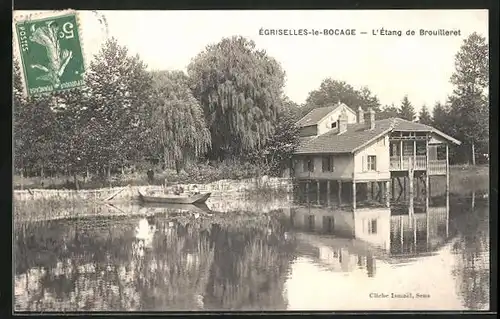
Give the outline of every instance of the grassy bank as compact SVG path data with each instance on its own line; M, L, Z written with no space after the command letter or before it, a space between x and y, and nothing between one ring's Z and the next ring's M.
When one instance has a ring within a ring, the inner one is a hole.
M162 185L166 179L168 184L207 184L215 181L228 179L231 180L239 180L263 175L261 171L256 167L251 165L236 165L222 164L216 167L208 165L200 165L189 167L178 175L174 170L156 171L153 185ZM461 195L469 194L474 190L478 193L487 193L489 190L489 166L452 166L450 169L450 193ZM148 185L146 172L136 172L120 175L112 176L111 180L103 181L96 178L86 179L80 176L80 189L94 189L112 187L117 187L129 185L134 186L143 186ZM36 189L74 189L74 184L71 183L69 177L47 178L36 177L24 178L22 180L20 176L14 176L14 189L20 189L23 182L23 188ZM431 183L433 195L438 195L445 192L446 180L442 177L433 177ZM264 187L250 191L253 196L261 196L265 197L274 195L273 193L280 190L273 190Z
M163 170L159 169L155 169L154 179L152 183L149 182L147 176L147 170L140 170L113 175L109 178L105 178L98 176L78 176L79 189L95 189L111 187L132 186L163 185L167 180L167 185L180 184L205 184L221 180L240 180L265 175L265 169L249 163L229 162L223 162L216 165L204 164L189 165L179 173L171 169ZM14 189L76 189L73 177L68 176L24 177L14 175L13 182Z
M465 195L470 194L473 190L477 193L489 193L489 166L481 165L483 166L450 166L450 193L458 195ZM433 195L437 195L442 192L444 194L446 187L446 183L445 178L441 177L433 178L431 186Z

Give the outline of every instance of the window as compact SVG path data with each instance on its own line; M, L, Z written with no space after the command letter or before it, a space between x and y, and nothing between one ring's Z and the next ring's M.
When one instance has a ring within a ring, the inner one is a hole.
M413 156L413 150L414 152L413 146L413 142L411 141L404 141L403 144L403 156Z
M337 128L338 124L338 121L335 121L331 123L331 128L333 129Z
M334 170L334 160L333 156L324 156L322 160L322 171L325 172L333 172Z
M315 216L313 215L307 215L309 216L305 216L306 222L306 227L309 229L307 230L313 231L315 228Z
M312 158L306 157L303 161L303 172L314 172L314 162Z
M313 159L309 158L308 161L308 171L310 172L314 172L314 163Z
M390 143L390 152L391 156L400 156L400 146L399 142L395 143Z
M419 142L417 142L416 145L416 155L421 156L426 155L426 147L425 143Z
M368 233L371 234L377 234L377 220L375 219L373 219L369 221L368 226Z
M376 156L373 155L369 155L367 158L367 167L369 171L376 171Z

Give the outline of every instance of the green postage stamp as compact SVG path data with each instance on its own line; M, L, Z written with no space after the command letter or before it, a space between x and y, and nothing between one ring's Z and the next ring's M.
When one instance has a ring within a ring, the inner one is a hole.
M62 14L55 13L38 18L28 17L15 23L15 28L23 72L26 91L28 95L44 93L75 88L84 85L84 60L77 12L68 11Z

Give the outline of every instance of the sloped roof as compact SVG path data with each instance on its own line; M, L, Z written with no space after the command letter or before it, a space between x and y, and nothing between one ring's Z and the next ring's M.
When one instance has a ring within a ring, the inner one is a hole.
M400 131L423 132L429 132L434 133L458 145L462 143L454 138L430 126L424 124L413 122L399 118L392 118L395 122L394 131Z
M330 113L342 106L346 107L353 112L355 112L353 110L349 108L346 104L342 103L327 107L316 108L312 110L299 120L296 124L296 125L300 127L304 127L318 124L318 122L319 122Z
M339 134L334 130L318 136L301 138L299 146L296 150L295 154L333 153L352 153L372 142L376 139L392 131L403 131L426 132L431 132L440 135L454 143L460 144L459 141L447 135L432 127L423 124L411 122L400 118L389 118L375 121L375 128L372 130L366 128L367 123L361 124L348 124L346 132Z

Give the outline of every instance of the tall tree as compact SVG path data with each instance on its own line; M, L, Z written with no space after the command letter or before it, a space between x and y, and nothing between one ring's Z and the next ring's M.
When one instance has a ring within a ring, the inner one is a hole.
M366 87L361 88L361 90L357 90L349 84L343 81L338 81L331 78L326 78L320 85L319 89L311 91L306 101L305 107L301 111L303 116L315 108L325 107L333 105L339 102L344 103L355 110L360 106L366 110L368 107L372 107L376 112L380 112L380 104L377 97L371 93L371 91Z
M54 124L53 113L50 108L50 97L46 95L32 97L26 97L24 94L20 68L17 59L13 59L13 113L14 157L14 166L22 171L29 171L32 173L36 170L43 175L43 167L47 168L51 165L48 161L52 153L52 128Z
M12 80L13 86L13 141L14 163L14 167L20 170L22 175L24 152L25 152L26 142L25 138L26 134L29 129L26 125L25 120L23 117L24 113L25 99L23 95L23 86L19 62L16 57L13 60L13 76Z
M296 121L300 119L300 114L301 110L299 105L293 101L288 98L287 96L283 96L280 110L278 114L278 118L281 115L285 115L289 118Z
M368 88L369 87L363 86L359 92L361 96L362 104L364 105L360 105L366 110L368 110L368 108L372 108L375 112L380 112L380 107L381 105L377 96L372 93Z
M456 124L459 137L470 146L472 164L475 165L476 153L476 146L479 146L484 152L488 145L488 136L489 132L488 127L489 109L488 105L487 88L489 82L488 46L485 37L473 32L468 38L464 40L463 44L455 57L455 70L450 80L454 87L453 95L450 100L452 109L457 119Z
M430 113L428 110L426 105L423 105L421 110L419 114L419 117L418 122L422 124L428 125L432 125L433 121Z
M403 119L405 119L409 121L415 121L416 115L415 111L413 106L409 100L407 95L405 95L402 101L401 106L399 112L399 117Z
M432 114L433 122L433 126L440 130L441 130L446 133L450 133L449 120L451 115L451 111L447 105L443 104L440 102L436 102L436 103L433 109L433 116Z
M143 140L145 131L144 127L145 123L144 115L151 111L148 107L151 97L152 78L150 73L146 71L146 65L140 60L139 56L130 56L126 47L119 45L116 39L112 38L103 45L101 50L91 62L86 79L88 103L82 113L82 117L87 126L94 134L93 138L95 142L100 144L95 150L100 153L90 157L100 161L92 163L100 167L105 166L109 169L114 166L127 164L129 160L135 159L141 156L140 152L144 145Z
M211 133L212 146L210 154L212 158L224 159L227 155L232 156L239 156L248 151L261 148L272 134L274 129L274 123L280 106L284 83L285 75L279 63L264 51L256 49L255 42L241 37L224 38L219 43L211 45L195 57L188 67L188 74L192 81L192 86L195 97L199 100L204 110L206 121Z
M195 159L209 150L211 141L210 132L207 127L205 121L202 107L194 97L189 87L189 79L182 71L162 71L153 73L153 93L151 118L149 120L152 135L150 141L155 142L154 149L159 149L166 164L174 163L178 173L181 168L186 156L190 156Z
M384 106L381 111L377 116L378 119L383 119L399 117L400 111L394 104Z

